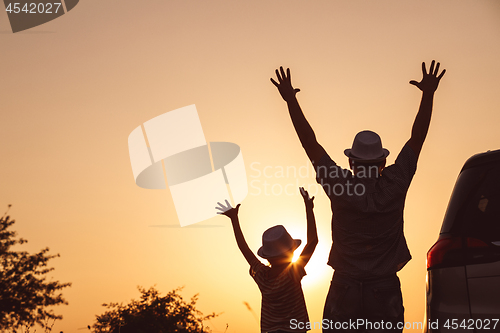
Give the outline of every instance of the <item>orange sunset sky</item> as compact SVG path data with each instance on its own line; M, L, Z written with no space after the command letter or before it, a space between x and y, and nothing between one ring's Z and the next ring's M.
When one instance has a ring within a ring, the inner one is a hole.
M304 186L317 198L314 203L320 242L306 270L303 286L311 321L320 321L332 270L325 262L331 245L329 200L316 183L309 162L297 138L284 103L269 79L280 65L292 68L292 84L302 90L297 97L321 144L338 164L349 166L342 150L349 147L357 131L368 129L378 132L390 154L387 164L391 164L408 138L422 93L408 81L421 79L421 62L436 59L447 72L436 93L433 118L405 204L405 235L413 258L400 273L407 321L424 321L426 253L437 238L452 187L465 160L476 153L500 148L500 2L496 0L252 0L179 0L121 1L82 0L72 11L51 22L13 35L5 12L0 13L0 99L1 111L0 150L0 206L13 205L10 211L18 235L30 241L22 247L33 253L47 246L62 257L52 260L52 278L73 284L62 291L69 304L54 309L65 317L54 324L54 332L70 333L93 323L104 302L127 302L140 296L136 286L156 286L163 294L182 285L185 300L199 292L198 308L204 313L223 313L207 324L216 332L238 333L259 332L259 324L244 302L260 315L260 293L235 242L229 219L221 216L181 229L169 190L145 190L134 184L126 140L133 129L157 115L195 103L207 141L229 141L240 145L248 177L249 193L239 210L242 229L252 250L258 251L264 229L282 223L294 237L305 240L305 212L300 194L281 191L289 184ZM303 171L294 175L286 169Z

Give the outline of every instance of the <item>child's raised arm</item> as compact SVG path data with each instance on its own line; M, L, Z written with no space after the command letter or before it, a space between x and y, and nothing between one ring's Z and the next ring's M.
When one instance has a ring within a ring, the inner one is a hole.
M305 205L307 221L307 243L304 248L297 262L303 266L307 264L313 253L318 243L317 231L315 218L313 210L314 205L313 201L314 197L310 198L308 192L304 188L300 187L300 192L303 197Z
M249 264L252 265L253 262L258 261L257 257L254 254L250 249L247 244L240 227L238 215L240 204L239 204L233 209L230 204L226 199L226 206L218 202L219 207L215 207L222 212L217 213L225 215L231 219L232 224L237 244L240 250Z

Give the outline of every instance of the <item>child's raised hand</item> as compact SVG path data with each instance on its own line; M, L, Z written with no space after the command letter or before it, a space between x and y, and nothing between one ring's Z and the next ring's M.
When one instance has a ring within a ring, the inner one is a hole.
M238 216L238 213L240 205L239 203L234 209L231 205L228 201L229 200L225 200L226 206L220 202L216 203L220 206L214 208L221 211L222 212L217 212L217 214L222 214L227 216L232 219Z
M306 207L310 207L313 208L314 206L314 201L313 203L314 197L314 196L311 198L308 193L303 187L299 187L300 192L304 200Z

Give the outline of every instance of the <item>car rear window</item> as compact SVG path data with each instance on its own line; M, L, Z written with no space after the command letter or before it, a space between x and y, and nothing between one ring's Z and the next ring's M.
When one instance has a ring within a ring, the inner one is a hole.
M471 237L491 242L500 240L500 166L497 162L496 166L491 164L464 170L460 175L457 181L446 213L441 232Z

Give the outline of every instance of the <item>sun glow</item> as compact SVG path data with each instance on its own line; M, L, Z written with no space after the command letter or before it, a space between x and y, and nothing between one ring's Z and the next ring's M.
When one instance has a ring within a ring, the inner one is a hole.
M307 274L302 281L304 285L306 285L317 282L318 279L325 278L329 274L331 274L331 270L327 264L328 256L330 249L330 244L323 242L319 242L311 258L307 264L305 268ZM303 228L299 228L292 225L290 226L286 226L287 230L291 235L295 239L301 239L302 241L301 245L295 251L293 257L292 262L296 262L299 258L301 253L304 248L307 241L306 232Z

